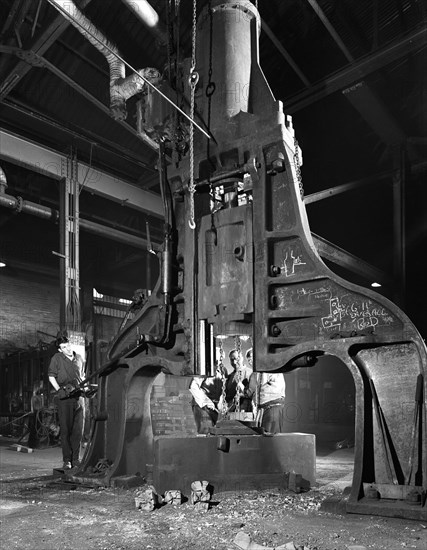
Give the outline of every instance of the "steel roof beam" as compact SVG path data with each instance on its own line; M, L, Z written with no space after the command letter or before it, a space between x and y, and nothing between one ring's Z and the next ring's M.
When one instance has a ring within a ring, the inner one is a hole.
M82 162L78 162L78 179L85 191L101 196L146 213L163 218L163 207L161 199L158 195L141 189L131 183L92 167ZM0 128L0 158L28 169L58 180L63 178L62 167L67 155L40 145L4 130Z
M3 102L4 106L27 117L38 121L67 135L70 140L75 139L80 140L98 149L102 149L110 154L115 155L122 159L132 162L145 169L153 173L153 176L158 178L158 174L154 167L154 163L148 164L142 160L138 154L131 150L123 146L84 128L78 127L75 129L61 124L46 116L33 108L31 109L25 104L16 100L12 101L7 97ZM0 117L0 124L7 124L4 117ZM138 186L143 186L143 182L138 182Z
M325 189L320 191L305 195L304 200L305 205L311 204L354 189L359 189L366 185L370 185L375 184L387 179L391 180L394 176L396 170L387 170L389 171L384 171L365 178L345 183L334 187ZM411 175L417 175L427 170L427 160L416 164L412 164L409 170ZM407 141L414 141L410 137ZM414 138L416 143L418 139Z
M405 139L405 135L394 118L387 111L383 104L363 81L358 83L350 87L343 91L344 95L365 120L377 134L383 142L389 145L393 145L397 143L402 143ZM350 63L354 63L354 58L335 29L318 4L317 0L307 0L325 27L332 38L346 58Z
M332 24L330 22L316 0L307 0L325 27L332 38L344 55L349 62L353 62L354 59Z
M309 194L304 197L304 201L305 205L311 204L354 189L359 189L366 185L376 184L385 179L391 179L393 175L393 171L387 171L365 178L350 182Z
M412 33L404 38L392 43L359 61L355 62L315 85L290 98L284 102L284 108L285 112L292 114L304 108L309 106L335 92L346 88L359 81L364 79L369 74L381 69L388 64L401 58L419 49L427 47L427 25Z
M288 64L294 71L305 85L306 87L310 87L310 82L308 79L287 51L267 24L264 20L261 20L261 27L263 31L273 44Z
M377 268L355 256L336 245L317 235L312 232L312 237L317 250L321 257L358 275L367 281L382 283L382 285L392 282L390 276L385 272Z
M38 38L30 48L36 55L41 55L48 50L67 28L71 24L59 15L52 22ZM32 68L26 61L19 61L4 79L3 83L0 87L0 101L2 101L12 90L18 83ZM92 1L90 0L84 0L83 5L85 7Z
M350 103L385 144L391 146L405 142L406 136L400 126L386 108L381 100L376 96L365 82L358 82L358 83L342 91L342 93Z

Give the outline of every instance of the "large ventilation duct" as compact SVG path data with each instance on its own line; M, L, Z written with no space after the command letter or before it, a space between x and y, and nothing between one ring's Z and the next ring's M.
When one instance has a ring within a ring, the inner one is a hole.
M98 30L94 24L82 13L72 0L48 0L52 5L57 8L64 17L95 47L104 55L108 63L110 71L110 108L112 117L116 120L125 120L127 116L126 100L142 90L145 85L145 80L149 80L152 83L157 83L160 79L161 75L156 69L150 68L142 69L137 73L125 78L125 66L117 46L106 38L102 32Z
M129 8L144 25L147 29L155 35L161 45L167 45L167 30L160 20L157 13L147 0L122 0L125 5Z

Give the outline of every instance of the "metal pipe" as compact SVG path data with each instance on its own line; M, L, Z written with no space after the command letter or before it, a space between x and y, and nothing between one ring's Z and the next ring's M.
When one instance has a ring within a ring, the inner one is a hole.
M46 220L51 220L55 222L59 221L59 212L51 208L24 200L20 197L16 198L12 196L0 193L0 206L22 213L30 214ZM80 228L84 231L119 242L133 246L140 249L147 247L147 239L133 235L84 219L80 219ZM153 249L159 250L161 246L157 243L153 243Z
M124 79L126 75L125 72L125 66L120 59L119 49L105 37L79 9L75 4L73 0L48 0L87 40L103 54L109 64L110 72L110 107L113 117L123 121L126 116L126 107L125 102L114 85L119 78Z
M167 45L167 30L165 25L161 22L158 14L157 13L147 0L122 0L125 5L129 8L144 25L145 27L157 37L162 45Z
M110 69L110 106L111 114L116 120L123 121L127 118L126 100L142 90L147 80L153 83L157 83L160 78L160 73L156 69L148 68L138 71L138 74L133 74L126 78L125 65L121 58L120 52L115 44L108 40L105 36L79 9L72 0L49 0L76 29L95 47L103 54L107 61Z
M24 200L20 197L15 198L15 197L2 193L0 196L0 206L2 206L16 211L19 213L26 213L31 214L44 219L55 221L59 220L59 214L56 210L34 203Z
M80 219L80 225L81 229L93 234L126 244L133 246L140 249L146 249L148 244L145 238L132 235L126 233L85 219ZM160 243L152 243L153 249L158 251L160 248Z

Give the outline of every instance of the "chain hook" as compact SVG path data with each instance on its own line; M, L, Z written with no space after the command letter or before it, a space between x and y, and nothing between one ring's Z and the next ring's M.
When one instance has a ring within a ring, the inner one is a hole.
M193 123L195 110L195 91L199 78L199 74L195 71L196 63L196 28L197 24L196 17L197 0L193 0L192 35L192 48L191 65L189 77L190 95L190 115L191 121L189 132L189 162L190 166L189 191L190 196L189 198L190 214L188 222L190 229L194 230L196 226L195 221L195 216L194 195L196 188L194 182L194 127Z
M191 88L195 88L196 87L199 80L199 73L193 68L191 68L189 77L188 81Z

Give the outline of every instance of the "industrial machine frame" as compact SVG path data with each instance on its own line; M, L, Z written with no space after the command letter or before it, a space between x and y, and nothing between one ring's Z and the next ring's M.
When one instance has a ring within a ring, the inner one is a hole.
M189 99L189 114L202 122L211 139L202 138L193 126L187 127L189 148L169 163L171 107L149 86L139 104L140 119L159 142L159 175L165 212L164 241L160 254L161 276L151 296L139 306L112 343L108 362L99 372L99 410L84 463L73 479L92 478L106 485L125 475L151 479L158 490L175 489L188 490L188 484L200 475L224 488L237 483L244 488L258 478L260 485L278 481L286 469L300 472L311 483L315 482L315 441L311 434L279 434L272 437L230 431L227 451L211 436L162 437L154 435L150 399L155 379L165 373L186 384L192 375L212 373L222 337L250 337L253 343L255 371L285 372L315 363L321 355L337 356L353 376L356 392L354 477L347 512L427 519L426 367L427 357L425 344L411 321L395 304L380 295L339 278L321 260L312 239L307 218L300 173L302 153L295 138L291 117L283 113L281 102L275 100L258 64L259 13L253 4L239 0L212 0L198 17L196 58L181 63L182 94ZM167 90L170 83L161 81L158 89ZM95 468L102 460L105 468Z

